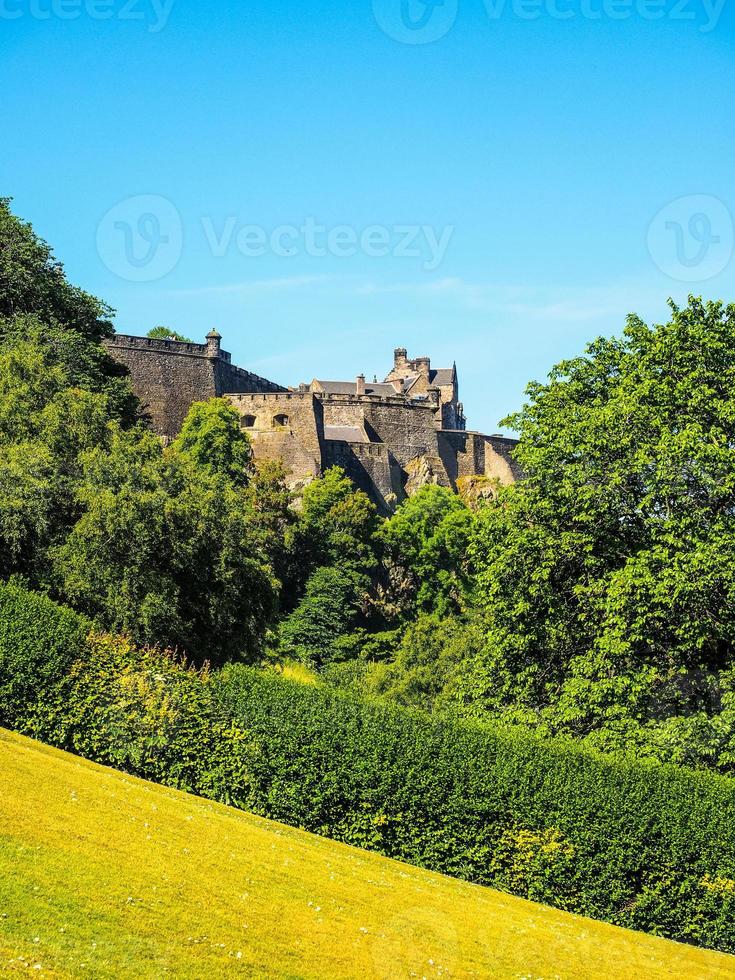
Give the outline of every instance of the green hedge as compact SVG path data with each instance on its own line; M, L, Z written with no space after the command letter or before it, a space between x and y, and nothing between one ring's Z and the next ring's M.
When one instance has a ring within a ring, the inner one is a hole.
M28 591L12 579L9 583L0 583L0 724L42 737L46 734L41 720L50 703L60 696L59 688L74 662L85 655L86 640L91 628L90 622L83 617L39 594Z
M249 774L253 748L247 734L231 721L211 695L211 674L192 668L163 651L136 648L125 638L93 633L89 621L57 603L15 584L0 584L0 724L98 762L164 784L237 805L250 794Z
M680 940L735 952L735 780L630 759L611 760L566 742L544 742L525 732L438 718L312 686L301 685L257 669L231 667L217 674L195 670L157 650L138 650L123 638L88 634L89 624L82 618L16 585L0 585L0 699L2 723L100 762L422 866L500 888L568 910Z
M634 760L614 761L566 742L543 742L526 733L429 716L315 687L296 684L249 668L228 668L220 675L215 688L225 708L258 743L249 807L264 815L438 871L501 888L575 912L685 941L735 952L735 781Z

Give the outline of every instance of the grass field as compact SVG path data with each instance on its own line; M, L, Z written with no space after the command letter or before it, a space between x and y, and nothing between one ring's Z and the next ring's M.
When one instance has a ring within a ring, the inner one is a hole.
M734 978L735 959L619 929L415 868L115 772L0 730L0 976L148 978L286 977L290 978L511 977L527 980L581 978Z

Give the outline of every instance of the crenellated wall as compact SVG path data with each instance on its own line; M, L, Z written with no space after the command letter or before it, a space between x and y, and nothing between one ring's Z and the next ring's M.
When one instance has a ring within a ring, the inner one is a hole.
M321 403L311 392L287 392L275 393L234 393L225 395L241 415L241 425L250 437L256 459L271 458L281 459L289 476L289 482L296 483L314 478L322 472L322 462L324 454L324 424Z
M440 451L453 486L458 478L470 476L486 476L496 479L502 484L515 483L520 476L520 469L510 454L518 441L500 436L489 436L475 432L443 430L439 434Z
M386 512L427 482L454 487L462 477L485 476L505 484L515 482L521 474L511 455L516 440L464 431L464 419L457 398L456 369L437 374L450 380L444 387L429 387L420 397L396 391L396 395L363 393L358 383L349 394L305 386L293 391L232 364L230 353L221 349L219 333L211 331L205 344L116 334L106 345L113 356L129 368L133 385L157 433L168 441L177 435L192 402L225 395L240 414L241 424L250 437L256 458L282 460L292 486L304 485L332 465L339 465ZM438 413L451 407L456 428L437 429ZM409 363L425 370L430 371L427 357ZM405 351L397 348L396 359L398 374Z
M324 467L340 466L358 487L366 492L383 512L391 511L403 496L403 483L400 470L387 446L379 443L358 443L339 440L328 440L325 444Z
M408 400L402 396L388 397L369 395L361 396L318 393L318 397L323 405L325 425L344 425L363 426L371 442L387 444L399 468L405 470L409 463L419 457L427 457L438 482L443 485L450 485L450 479L439 453L438 434L435 425L436 406L428 402L416 402Z
M111 354L129 369L133 386L156 432L167 439L175 438L192 403L234 391L286 391L283 387L233 365L230 353L220 349L218 342L203 344L117 334L105 343Z

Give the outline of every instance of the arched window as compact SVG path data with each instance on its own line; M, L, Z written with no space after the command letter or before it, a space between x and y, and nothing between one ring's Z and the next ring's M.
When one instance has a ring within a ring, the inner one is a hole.
M251 428L255 426L256 419L255 416L247 414L243 416L241 420L241 428Z
M289 423L289 419L288 415L284 414L276 414L273 419L273 425L279 427L286 427Z

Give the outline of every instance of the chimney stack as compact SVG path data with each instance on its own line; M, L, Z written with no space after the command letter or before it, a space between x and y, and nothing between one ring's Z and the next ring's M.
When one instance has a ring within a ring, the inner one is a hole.
M415 367L419 374L429 380L430 376L430 357L419 357L414 360Z
M220 356L221 344L221 336L214 328L206 335L207 353L207 357L213 358L217 358Z
M365 378L364 374L357 375L356 384L356 395L365 395Z
M394 369L399 370L407 369L408 365L407 358L407 350L404 348L396 348L394 351Z

